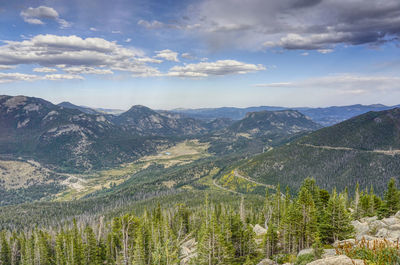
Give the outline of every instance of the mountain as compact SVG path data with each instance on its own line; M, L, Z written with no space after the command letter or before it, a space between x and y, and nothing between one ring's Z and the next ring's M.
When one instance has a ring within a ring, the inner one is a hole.
M62 102L56 105L58 105L58 106L71 109L75 109L79 110L84 113L89 114L95 114L99 115L104 113L99 112L94 109L82 106L78 106L73 104L69 102Z
M286 135L315 130L321 128L321 127L303 114L295 110L283 110L279 111L264 111L247 113L245 118L232 124L228 129L230 132L237 133L247 133L252 136L271 135L275 134Z
M367 105L359 105L341 106L335 106L323 108L309 108L299 107L293 108L270 106L265 106L242 108L227 107L217 108L187 109L174 109L169 112L179 113L188 117L203 119L228 118L234 120L239 120L244 118L247 113L251 112L268 111L287 110L292 109L297 110L310 118L315 122L325 126L329 126L370 111L380 111L390 109L397 106L386 106L381 104Z
M293 110L283 110L281 111L267 111L253 112L246 114L245 118L235 122L226 128L215 132L210 138L211 145L210 150L216 153L222 154L239 151L253 153L260 152L264 149L273 146L278 145L300 135L321 128L321 126L317 124L300 112Z
M390 109L394 107L387 106L380 104L368 105L364 105L356 104L358 105L342 106L335 106L324 108L298 108L299 111L308 116L315 121L320 124L324 126L330 126L359 115L366 113L370 111L380 111Z
M139 105L135 105L125 112L117 116L113 120L114 123L123 127L132 132L142 135L160 135L169 136L174 135L178 136L187 135L194 135L207 132L207 129L204 123L195 119L191 118L182 117L174 115L168 115L170 116L163 115L147 107Z
M400 176L400 165L399 161L400 155L400 109L396 108L379 112L369 112L330 127L324 128L304 136L294 141L244 161L238 170L244 174L263 183L287 185L295 189L299 187L303 179L310 177L314 177L319 185L328 189L335 186L340 189L347 187L354 188L358 182L363 189L372 185L376 191L382 193L388 180Z
M33 159L45 164L64 170L72 171L79 170L86 170L118 164L154 151L158 145L159 140L141 137L125 131L121 128L107 120L103 115L95 115L87 114L75 109L66 108L55 105L42 99L22 96L0 96L0 154L16 158Z

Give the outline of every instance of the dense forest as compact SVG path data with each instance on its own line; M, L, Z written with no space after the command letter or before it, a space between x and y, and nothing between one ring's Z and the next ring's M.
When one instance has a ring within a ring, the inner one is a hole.
M330 192L318 187L314 179L306 179L295 196L291 196L289 188L282 192L278 186L276 193L266 193L263 203L246 203L246 198L242 196L239 204L233 204L210 197L204 192L203 203L190 206L180 203L170 207L164 207L159 204L140 213L128 212L112 218L100 217L95 220L74 220L63 224L25 229L3 230L0 234L0 264L55 264L60 265L75 264L210 264L256 264L266 257L281 263L290 262L296 264L305 264L321 257L322 251L336 241L351 238L355 231L350 221L376 215L381 218L393 215L400 209L400 194L394 179L389 182L383 198L376 195L372 189L360 191L358 186L351 197L347 189L339 193L334 189ZM364 252L352 251L353 258L361 258L372 264L397 264L400 258L399 250L388 247L383 250L388 255L383 255L372 249L367 257ZM295 257L299 250L313 248L313 252L299 257Z

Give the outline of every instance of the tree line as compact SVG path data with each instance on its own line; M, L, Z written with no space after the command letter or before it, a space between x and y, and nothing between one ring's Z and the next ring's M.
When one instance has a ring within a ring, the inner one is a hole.
M245 206L243 196L239 207L224 203L210 201L206 195L201 206L187 206L181 203L169 208L164 208L159 205L138 215L132 212L107 220L101 217L95 222L85 223L74 220L69 224L55 227L14 230L4 230L0 232L0 265L76 265L121 264L125 265L166 264L178 264L184 259L187 264L255 264L264 258L278 259L283 262L301 250L307 248L314 248L314 259L321 255L321 249L324 244L330 244L337 240L350 238L354 232L350 221L368 216L388 217L400 210L400 193L393 178L389 183L386 192L382 198L375 194L372 188L360 191L358 185L351 198L347 189L339 193L334 189L330 192L317 186L314 179L306 179L296 195L292 196L288 187L283 193L278 185L277 192L271 194L267 191L263 204L252 207ZM254 227L258 224L265 228L264 233L256 233ZM195 242L190 246L189 241Z

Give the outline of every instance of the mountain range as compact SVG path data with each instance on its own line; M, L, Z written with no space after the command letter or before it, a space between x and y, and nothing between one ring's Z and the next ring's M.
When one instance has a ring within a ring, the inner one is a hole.
M182 111L157 111L144 106L136 105L118 115L109 114L64 102L56 105L39 98L20 96L0 96L0 190L3 195L1 204L20 203L28 200L51 199L58 193L85 190L94 180L94 184L85 195L91 197L111 196L117 198L130 195L177 191L184 187L197 190L208 189L211 184L202 180L211 174L216 182L232 171L264 185L286 185L296 190L305 177L314 177L320 186L328 189L333 186L343 190L345 186L354 187L358 182L362 188L373 185L377 192L382 192L389 178L400 176L400 167L398 160L400 153L400 109L377 105L365 106L359 105L321 109L281 109L277 107L267 110L250 111L242 116L236 116L239 112L228 108L215 110L215 116L201 117ZM328 121L345 118L353 113L364 112L371 108L384 110L367 112L331 126L318 123L312 117ZM108 175L115 175L121 176L110 182ZM109 187L105 190L101 185Z

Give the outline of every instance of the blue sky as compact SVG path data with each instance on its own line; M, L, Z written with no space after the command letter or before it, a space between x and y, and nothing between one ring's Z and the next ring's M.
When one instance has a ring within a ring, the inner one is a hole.
M159 109L234 106L242 107L259 105L300 106L320 106L379 103L393 105L400 103L400 49L399 45L400 27L400 2L396 0L256 0L146 1L142 0L86 1L71 0L25 1L0 1L0 94L37 96L56 103L70 101L75 104L91 106L126 109L135 104L140 104Z

